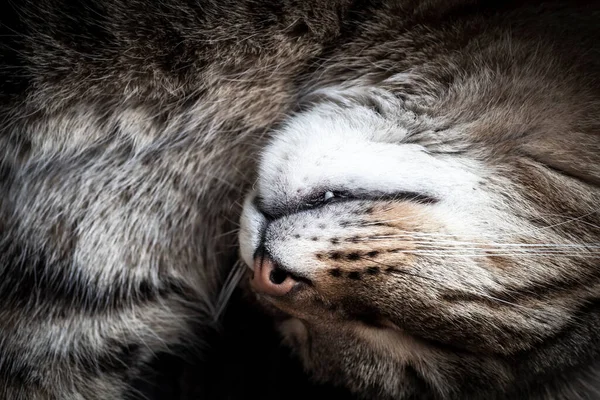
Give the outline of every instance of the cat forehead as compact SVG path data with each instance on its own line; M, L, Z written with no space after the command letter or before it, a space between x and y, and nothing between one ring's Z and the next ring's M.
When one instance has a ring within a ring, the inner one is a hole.
M276 134L274 139L262 154L259 177L259 190L263 196L273 193L273 188L280 192L301 191L311 186L333 184L330 180L343 178L351 173L354 165L372 162L382 149L378 140L384 132L394 131L395 136L404 136L402 128L393 125L375 112L365 107L341 108L334 108L323 106L298 115L289 120Z
M300 114L289 120L275 135L273 140L263 153L259 170L259 177L256 187L261 206L265 210L292 210L306 204L328 192L348 193L355 197L375 197L384 194L389 196L400 193L412 193L440 200L446 200L461 206L477 202L488 195L475 193L474 189L487 171L485 163L466 157L440 157L419 143L407 143L408 129L395 116L403 111L397 108L392 115L384 115L366 107L322 107ZM470 193L469 199L464 198L464 192Z

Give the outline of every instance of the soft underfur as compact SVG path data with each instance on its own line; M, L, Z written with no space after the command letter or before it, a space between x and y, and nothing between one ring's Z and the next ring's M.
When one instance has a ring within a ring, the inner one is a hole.
M192 326L212 321L219 285L237 253L235 230L243 196L258 178L258 199L245 210L271 217L266 239L282 265L313 284L274 305L295 317L281 325L289 341L295 343L310 374L347 387L364 396L471 398L484 392L487 398L514 398L524 393L551 398L591 398L597 389L593 359L599 354L598 262L600 180L598 6L589 2L354 1L23 0L2 2L0 16L0 399L118 399L152 353L193 343ZM398 235L409 232L450 237L459 248L470 239L476 252L494 243L552 245L556 252L486 254L478 264L461 252L454 262L439 248L427 257L411 255ZM258 227L243 221L242 254L249 263ZM357 245L363 234L393 236L393 240ZM319 228L319 235L303 233L301 246L285 231ZM321 203L318 196L332 190L346 201ZM439 283L443 267L449 273L443 286L399 272L410 272ZM374 265L362 258L382 256L383 247L392 251ZM411 202L397 199L400 191L416 196ZM259 154L265 155L259 172L255 169Z

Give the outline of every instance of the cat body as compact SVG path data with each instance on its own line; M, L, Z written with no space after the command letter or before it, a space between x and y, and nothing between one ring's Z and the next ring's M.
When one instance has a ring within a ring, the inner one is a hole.
M221 282L237 256L235 230L242 200L258 178L266 205L275 216L287 215L295 203L267 205L269 198L284 198L289 187L278 182L280 173L255 166L273 136L276 147L290 115L325 121L338 114L342 119L331 121L332 130L348 121L364 125L362 142L404 143L409 136L415 145L439 153L464 178L456 189L453 173L443 183L424 165L420 172L434 191L421 197L446 204L446 195L460 197L466 188L478 187L480 195L470 193L474 205L493 192L489 206L506 204L495 217L502 234L514 233L515 226L525 229L557 226L535 240L581 246L598 241L598 110L597 7L589 3L364 2L336 1L78 1L13 1L1 5L0 82L0 273L0 397L10 399L120 399L141 367L157 352L194 344L196 327L212 323ZM597 350L594 257L587 247L575 255L554 254L535 271L570 271L574 274L539 274L539 285L551 285L550 298L564 294L564 301L525 305L540 308L535 318L524 312L523 334L500 335L494 324L476 324L466 329L460 313L450 326L430 302L402 329L409 341L426 336L433 344L441 334L458 346L458 351L434 350L439 358L424 357L411 346L400 346L417 358L395 357L395 332L371 329L385 322L396 329L401 322L373 306L382 291L371 285L373 296L354 302L357 311L340 318L341 328L330 334L329 313L317 312L327 323L313 323L315 350L334 346L319 339L329 336L359 351L323 353L322 363L304 359L310 374L369 396L411 397L418 386L422 395L450 396L493 386L498 394L542 380L552 394L566 389L557 370L574 371L573 384L591 384L592 362ZM310 316L291 320L282 328L292 343L303 333ZM497 266L520 272L530 261L522 255L518 266L497 258ZM396 186L411 165L401 160L392 172L401 173L385 185ZM389 291L398 313L414 304ZM430 374L446 363L453 367L433 385ZM530 283L531 274L507 272L503 278ZM322 137L330 136L333 155L340 137L317 127ZM372 183L382 189L380 178L389 173L383 162ZM482 278L467 268L454 282L459 292L465 275ZM304 130L298 132L297 155L305 154ZM363 337L345 328L349 318L360 327ZM501 314L514 308L499 308L494 323L510 320ZM513 158L515 150L526 155L526 168ZM344 161L335 178L346 185ZM469 234L500 233L477 226ZM276 151L273 161L285 154L285 140ZM388 136L365 121L393 130ZM508 189L505 202L498 196L500 186ZM244 259L249 260L246 240L242 240ZM555 336L555 347L540 346ZM521 386L514 383L518 373L525 377ZM515 208L519 201L523 208L517 218ZM358 110L357 119L343 116ZM462 167L473 172L466 179ZM546 318L547 325L531 322Z

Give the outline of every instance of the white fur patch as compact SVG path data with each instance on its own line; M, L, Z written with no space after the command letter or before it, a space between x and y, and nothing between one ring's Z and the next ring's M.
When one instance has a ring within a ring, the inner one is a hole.
M405 192L416 193L434 198L439 201L431 209L436 218L460 221L467 233L475 235L479 233L477 221L471 218L473 209L489 201L487 194L476 190L483 167L474 161L448 156L432 155L421 145L401 143L407 132L402 127L364 106L349 107L326 103L290 119L264 151L260 165L256 192L247 199L241 221L240 240L242 259L252 267L252 257L261 239L259 235L266 224L266 219L251 201L257 194L265 206L288 206L292 208L310 196L331 197L336 190L384 195ZM329 223L325 229L310 225L301 229L303 238L294 240L293 246L284 245L271 249L279 259L294 260L287 268L301 275L317 266L310 254L324 249L325 243L307 240L311 236L335 235L339 225ZM336 217L329 215L329 222L335 222ZM345 233L349 234L351 228L344 228Z
M401 137L405 135L402 129L366 107L340 108L320 106L291 120L282 130L264 153L259 173L258 190L263 198L276 200L284 195L286 199L293 200L310 194L313 190L342 187L351 192L355 190L391 193L398 192L412 192L425 194L443 201L465 203L464 191L472 192L478 181L477 170L481 167L473 162L461 162L455 157L436 157L430 154L421 146L413 144L392 143L382 140L386 133L395 137Z

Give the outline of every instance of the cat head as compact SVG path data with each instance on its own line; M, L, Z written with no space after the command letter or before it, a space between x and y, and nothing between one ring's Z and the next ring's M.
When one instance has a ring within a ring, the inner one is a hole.
M436 396L458 396L490 389L509 391L526 369L533 376L544 375L577 359L591 338L576 334L561 341L556 338L576 330L581 310L599 295L600 192L591 177L598 171L590 167L581 176L560 168L560 159L575 147L556 147L561 136L528 134L516 139L512 134L530 127L511 118L479 117L472 123L460 123L458 119L420 115L386 89L326 89L320 98L328 98L291 118L277 133L263 154L254 191L246 198L241 224L240 239L242 260L253 270L252 286L262 301L289 316L279 327L285 339L296 349L307 369L320 380L337 382L365 395L401 398L427 393ZM581 157L597 158L598 140L581 149ZM566 342L573 346L569 351L560 350ZM551 157L552 151L562 151L562 155Z

